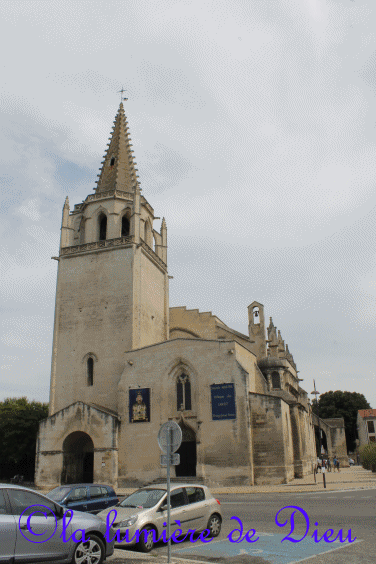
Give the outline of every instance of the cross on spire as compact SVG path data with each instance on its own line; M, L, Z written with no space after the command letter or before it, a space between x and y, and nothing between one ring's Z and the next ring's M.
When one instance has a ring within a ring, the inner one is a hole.
M120 102L128 100L128 98L124 97L123 98L123 93L127 91L123 89L123 86L122 89L119 91L117 92L122 94L121 95Z

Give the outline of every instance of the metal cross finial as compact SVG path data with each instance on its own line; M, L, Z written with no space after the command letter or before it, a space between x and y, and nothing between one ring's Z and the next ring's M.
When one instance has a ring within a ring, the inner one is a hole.
M121 103L124 99L125 101L129 99L125 97L123 97L123 94L126 90L123 89L123 86L122 88L119 92L118 90L118 93L121 93L121 101L120 99Z

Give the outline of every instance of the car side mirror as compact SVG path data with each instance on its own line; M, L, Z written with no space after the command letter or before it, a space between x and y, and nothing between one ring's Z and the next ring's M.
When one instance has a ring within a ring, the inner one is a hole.
M167 503L165 504L164 504L160 507L160 511L167 511L168 507ZM172 509L171 505L170 504L170 509Z
M65 511L65 509L64 508L60 506L56 506L56 513L55 513L58 519L62 519L64 515Z

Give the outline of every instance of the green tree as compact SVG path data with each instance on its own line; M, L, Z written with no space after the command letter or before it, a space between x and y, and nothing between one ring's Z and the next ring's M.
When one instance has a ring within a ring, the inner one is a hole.
M358 410L363 409L370 409L370 405L363 394L355 392L341 391L336 391L330 391L320 395L318 403L313 403L313 409L314 413L318 414L321 419L343 417L345 422L345 431L348 451L355 451L355 442L357 435L356 423Z
M374 472L376 472L376 446L375 442L370 444L366 445L361 449L360 454L363 466L366 469L370 469Z
M34 476L35 462L36 439L40 421L48 416L48 404L32 401L30 403L26 397L20 398L8 398L0 403L0 477L7 480L16 474L20 474L24 476L25 480L33 480Z

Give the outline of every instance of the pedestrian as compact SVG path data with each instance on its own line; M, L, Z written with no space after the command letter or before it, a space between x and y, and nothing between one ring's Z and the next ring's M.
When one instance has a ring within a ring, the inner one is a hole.
M331 462L329 457L328 456L327 462L327 466L328 472L331 472Z
M321 462L320 458L317 458L317 472L320 471L321 473Z
M337 469L339 473L340 471L340 462L338 458L337 460Z
M334 472L337 466L337 458L338 457L334 456L333 463L333 470Z

